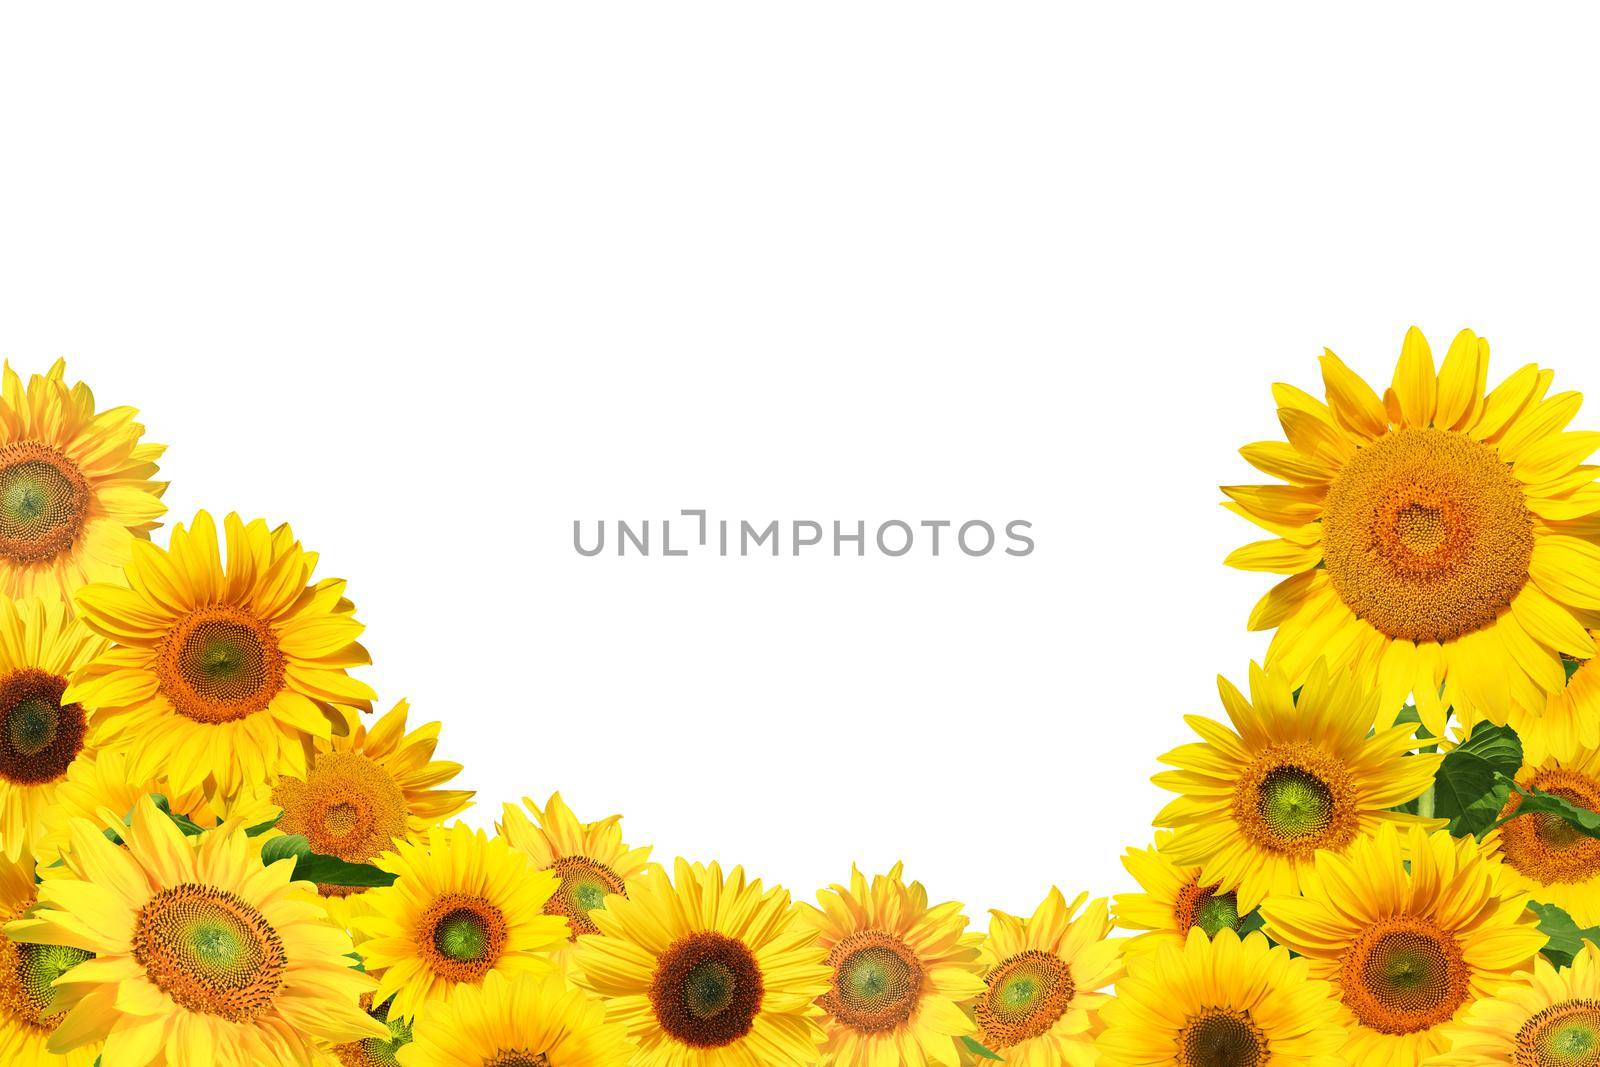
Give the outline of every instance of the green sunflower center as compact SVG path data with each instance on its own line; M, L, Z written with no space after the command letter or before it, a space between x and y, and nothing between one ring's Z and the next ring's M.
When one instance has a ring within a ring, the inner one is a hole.
M690 1014L699 1020L713 1018L727 1010L732 1001L736 985L734 973L727 964L717 959L706 959L695 965L687 974L684 984L685 1005Z
M274 1001L283 984L287 963L281 939L259 910L231 892L200 884L183 884L157 892L139 911L132 939L133 955L152 982L182 1007L240 1022L250 1021Z
M572 941L582 935L599 933L598 927L588 915L591 910L604 909L606 896L626 894L625 882L606 864L587 856L570 855L558 858L550 867L561 879L557 890L544 905L544 914L562 916L567 920Z
M1327 785L1315 776L1295 767L1281 767L1268 774L1260 787L1260 813L1262 818L1278 836L1289 839L1314 836L1326 830L1332 821L1333 809L1333 795Z
M436 949L445 957L456 962L475 962L484 959L487 954L490 940L489 931L483 917L475 910L463 908L451 912L440 920L434 930L434 941Z
M32 442L20 442L0 447L0 555L22 565L48 562L72 547L86 515L89 496L88 485L74 464L54 448Z
M82 748L86 731L86 719L78 704L61 705L60 698L66 687L65 679L34 668L23 668L0 678L0 780L23 785L36 785L63 777Z
M266 708L284 684L285 660L272 627L243 610L226 606L201 607L179 622L163 639L157 671L162 691L179 713L197 722L215 724L238 720Z
M750 1033L764 1001L765 985L761 969L752 951L741 941L708 931L687 935L668 947L658 958L648 997L660 1028L678 1042L695 1049L716 1049L732 1044Z
M1511 1062L1520 1067L1600 1067L1600 1002L1589 1000L1572 1000L1551 1006L1532 1017L1519 1031Z
M1269 1062L1270 1052L1266 1038L1247 1011L1218 1008L1205 1011L1189 1020L1178 1034L1179 1067L1257 1067Z
M839 940L830 951L827 962L833 969L833 983L821 1002L837 1023L860 1033L879 1033L893 1031L912 1017L922 996L926 972L917 954L900 938L883 930L857 931Z
M987 990L974 1005L974 1012L981 1029L981 1041L990 1049L1005 1049L1048 1032L1069 1009L1076 993L1069 966L1054 954L1036 949L1022 952L1001 962L984 977Z
M1238 930L1240 923L1240 916L1238 912L1236 894L1232 892L1204 896L1195 905L1192 926L1200 929L1210 937L1214 937L1224 929Z
M7 718L6 727L9 742L14 750L26 756L35 756L49 746L55 737L60 708L55 703L36 697L28 697L13 706Z
M355 1056L345 1056L346 1061L353 1060L362 1067L399 1067L398 1053L401 1048L413 1040L411 1027L403 1020L398 1018L387 1018L380 1012L368 1012L388 1027L389 1035L388 1039L366 1038L356 1043Z
M15 960L14 981L22 1002L16 1007L23 1008L33 1021L40 1019L54 996L53 983L73 967L93 957L92 953L72 947L54 945L14 944Z

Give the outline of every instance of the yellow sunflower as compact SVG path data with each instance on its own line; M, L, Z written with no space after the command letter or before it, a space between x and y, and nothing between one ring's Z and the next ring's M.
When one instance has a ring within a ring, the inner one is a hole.
M1191 929L1199 928L1212 937L1224 929L1241 930L1242 920L1235 892L1222 890L1219 884L1202 882L1200 865L1179 867L1162 850L1170 847L1173 834L1168 831L1157 831L1155 848L1128 849L1121 862L1145 892L1118 895L1115 907L1117 926L1141 932L1124 942L1124 951L1130 955L1152 952L1163 944L1182 947Z
M350 938L330 922L307 883L293 883L291 862L262 866L259 846L235 823L188 838L147 799L138 802L130 826L115 823L127 847L116 847L89 821L74 822L66 862L74 878L43 882L32 917L11 922L4 931L16 943L73 948L96 956L63 973L54 983L66 1012L49 1041L50 1050L68 1052L103 1040L105 1064L246 1066L269 1063L308 1066L320 1058L319 1044L379 1035L384 1030L359 1008L359 997L373 986L371 979L349 965Z
M342 1067L395 1067L400 1049L413 1041L413 1032L411 1024L397 1015L391 1016L388 1010L393 1001L374 1006L370 992L361 998L361 1006L375 1021L387 1028L388 1036L383 1038L367 1037L333 1046L330 1051L333 1060Z
M97 1044L89 1044L59 1056L47 1049L47 1042L63 1018L52 984L61 975L92 956L89 952L72 946L17 944L0 932L0 1061L12 1067L92 1067L100 1051ZM24 915L37 898L33 863L26 859L12 859L0 854L0 926Z
M968 921L959 902L931 906L922 883L904 883L902 865L896 864L887 874L868 879L853 868L849 887L836 885L817 894L820 907L800 905L803 920L818 931L832 981L820 1003L826 1012L827 1045L822 1063L843 1065L874 1064L897 1055L900 1063L916 1067L958 1063L961 1049L960 1036L976 1034L976 1024L958 1006L987 992L975 937L966 936Z
M65 697L90 709L96 742L130 750L130 770L138 778L166 777L180 792L200 786L225 797L266 784L280 774L305 776L308 743L331 736L331 717L339 706L370 710L373 693L367 685L348 676L345 669L370 661L357 639L362 629L338 579L309 583L317 555L303 551L286 524L270 531L261 519L247 524L232 513L224 520L228 562L224 571L214 521L202 510L191 528L174 527L169 550L140 542L125 572L130 588L107 584L87 585L77 592L76 606L87 625L116 644L76 673Z
M605 1007L598 999L568 986L560 977L535 978L524 974L511 981L498 974L490 974L480 987L462 987L417 1025L413 1042L399 1050L398 1067L627 1067L633 1048L621 1023L607 1020Z
M1233 728L1195 715L1185 719L1204 740L1169 751L1160 760L1179 769L1155 775L1155 783L1180 795L1158 814L1155 825L1177 829L1164 851L1176 865L1201 867L1200 883L1215 892L1235 892L1237 912L1248 913L1269 893L1295 893L1317 850L1343 851L1385 823L1416 821L1416 817L1387 810L1419 796L1432 784L1441 755L1428 753L1408 754L1416 745L1412 727L1402 726L1369 733L1377 694L1343 673L1335 679L1320 661L1309 670L1296 700L1285 676L1250 665L1250 702L1226 679L1218 678L1222 699Z
M462 770L460 763L432 760L441 724L433 722L406 733L408 706L402 699L368 730L355 711L341 708L344 732L318 741L304 777L282 776L271 790L271 803L283 811L275 829L281 833L306 836L313 852L357 863L370 863L375 856L457 814L469 806L472 791L438 789ZM352 887L319 885L319 892L326 897L345 897L362 891ZM349 918L336 907L337 917Z
M1455 1023L1445 1029L1450 1051L1428 1060L1429 1067L1492 1067L1499 1064L1520 1067L1592 1067L1600 1062L1600 949L1587 944L1568 968L1559 970L1540 956L1530 977L1500 988L1493 997L1479 1000Z
M1327 982L1310 979L1307 964L1253 932L1242 940L1230 929L1210 938L1196 927L1181 947L1170 943L1129 960L1129 975L1118 982L1117 997L1102 1010L1106 1028L1097 1043L1103 1067L1312 1067L1349 1067L1339 1053L1345 1036L1337 1020L1339 1007Z
M1596 648L1582 621L1600 607L1600 489L1593 485L1597 469L1580 465L1600 444L1600 433L1564 431L1582 401L1575 391L1546 396L1554 375L1529 363L1485 396L1489 344L1466 330L1455 338L1437 374L1426 339L1414 328L1407 333L1391 386L1382 398L1330 351L1321 359L1327 404L1285 384L1273 387L1288 443L1262 442L1241 449L1247 461L1286 484L1223 487L1231 508L1275 535L1230 554L1231 566L1290 575L1260 601L1250 619L1251 629L1277 628L1265 663L1297 687L1320 656L1339 669L1351 667L1382 692L1376 724L1386 728L1412 692L1428 730L1441 737L1448 705L1467 716L1505 723L1513 706L1538 709L1563 686L1562 653L1588 659Z
M359 951L379 982L375 1001L393 999L388 1012L407 1021L430 1009L459 985L479 985L489 973L545 975L555 969L547 954L566 943L568 929L564 918L543 914L543 907L559 883L554 874L537 870L526 856L511 849L504 841L458 823L432 828L421 842L404 841L375 859L375 865L398 876L393 885L363 893L363 910L349 920L363 936Z
M740 867L724 875L717 863L705 866L678 859L673 877L653 864L626 898L612 898L605 910L589 913L601 936L582 937L576 946L577 983L607 999L608 1017L622 1023L640 1047L631 1062L634 1067L794 1067L816 1063L823 1036L816 1001L829 989L829 972L813 931L799 922L786 891L747 881Z
M48 600L69 599L72 591L86 582L117 581L136 540L146 540L166 510L161 498L168 484L152 480L165 445L140 442L145 427L133 421L136 409L121 406L96 413L93 395L86 384L66 385L64 361L57 360L45 375L31 375L26 387L7 363L0 378L0 595L14 597L40 596Z
M979 1027L976 1040L1016 1067L1092 1067L1098 1060L1093 1041L1101 1029L1100 1012L1111 996L1104 990L1121 976L1122 941L1106 940L1113 926L1103 898L1086 904L1088 894L1081 894L1069 905L1059 890L1053 887L1031 917L1026 919L994 910L979 959L985 989L972 1009Z
M1444 1029L1478 999L1490 995L1520 972L1528 972L1548 938L1538 930L1526 894L1504 884L1499 865L1489 861L1478 842L1412 826L1405 842L1393 826L1384 826L1375 837L1361 839L1344 855L1320 853L1305 897L1273 896L1262 906L1268 934L1277 942L1306 958L1313 976L1334 984L1349 1037L1342 1054L1351 1067L1416 1067L1449 1046Z
M31 598L20 602L0 598L0 839L12 857L34 850L40 843L60 789L74 767L88 757L86 714L79 704L62 699L72 673L107 647L105 641L72 619L63 602Z
M1600 662L1592 659L1581 661L1567 661L1568 677L1565 687L1552 694L1542 708L1527 709L1514 705L1509 721L1521 740L1526 763L1539 764L1550 758L1563 759L1572 757L1581 749L1600 750ZM1469 733L1472 723L1468 722L1464 730Z
M1600 925L1600 840L1583 835L1558 816L1536 813L1511 819L1484 837L1485 852L1504 861L1503 880L1508 887L1528 894L1533 900L1557 905L1569 913L1580 926ZM1578 748L1569 760L1549 759L1539 764L1526 763L1515 776L1518 785L1557 795L1584 809L1600 812L1600 751ZM1512 792L1499 817L1506 818L1514 815L1522 803L1520 796Z

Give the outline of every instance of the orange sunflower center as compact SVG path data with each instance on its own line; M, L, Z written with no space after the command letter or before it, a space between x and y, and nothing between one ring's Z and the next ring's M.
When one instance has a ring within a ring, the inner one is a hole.
M591 910L604 909L606 895L625 895L625 883L608 865L587 857L574 855L560 857L550 867L560 878L560 885L543 907L543 914L566 917L570 929L569 940L576 941L579 936L599 933L599 928L588 915Z
M1565 820L1554 814L1536 813L1512 819L1499 828L1503 860L1519 872L1542 885L1585 883L1600 875L1600 841L1579 833ZM1537 771L1529 784L1535 788L1559 796L1577 806L1592 811L1600 811L1600 782L1578 772L1560 768L1547 768ZM1523 800L1518 794L1512 793L1500 817L1505 818L1515 814Z
M22 668L0 677L0 779L17 785L38 785L56 780L64 776L84 745L86 730L86 717L79 704L61 705L60 698L66 687L65 679L34 668Z
M1242 924L1235 892L1217 893L1218 885L1202 886L1192 881L1180 889L1173 907L1173 915L1178 930L1183 931L1198 927L1212 938L1223 929L1239 930Z
M1576 999L1553 1005L1531 1017L1518 1032L1511 1062L1518 1067L1600 1067L1600 1000Z
M41 1033L52 1032L60 1022L61 1013L50 1009L56 991L51 987L54 981L79 963L92 958L92 954L84 950L63 946L14 943L0 935L0 1019L7 1019L25 1028Z
M281 939L262 913L235 894L211 886L188 883L163 890L150 898L137 914L132 940L133 957L144 969L149 980L182 1007L239 1022L250 1022L271 1006L284 983L287 963Z
M157 669L161 690L179 714L201 723L216 724L234 721L265 709L284 684L285 662L272 629L249 613L233 607L217 606L199 609L182 619L161 641Z
M1240 778L1236 788L1231 812L1242 832L1257 848L1307 859L1319 849L1338 849L1348 844L1358 831L1354 784L1344 763L1322 749L1302 742L1268 746Z
M1381 920L1364 930L1343 956L1338 977L1344 1003L1365 1027L1396 1036L1426 1030L1450 1020L1469 996L1470 970L1455 939L1429 919L1403 916Z
M476 983L496 965L504 952L508 935L508 925L504 914L498 907L480 897L448 892L436 898L423 913L418 926L422 958L435 973L451 981Z
M550 1061L544 1053L538 1053L525 1049L502 1050L485 1060L485 1067L550 1067Z
M1038 950L1029 950L1004 960L985 977L986 990L975 1005L975 1015L983 1031L985 1046L991 1049L1005 1048L1047 1033L1069 1008L1075 996L1075 987L1068 964L1053 954Z
M1222 1007L1207 1008L1188 1019L1177 1035L1177 1064L1181 1067L1258 1067L1269 1062L1271 1055L1267 1039L1248 1011Z
M750 1034L764 998L764 981L756 957L743 942L714 932L701 932L682 937L659 956L649 995L658 1023L670 1037L693 1048L711 1049L728 1045Z
M351 862L365 862L407 834L407 803L403 792L390 774L368 757L356 752L334 751L320 754L304 781L282 777L272 791L272 801L284 811L278 825L285 833L306 835L313 852L335 856Z
M88 484L78 467L55 448L35 442L22 441L0 446L0 556L17 565L48 563L71 549L84 525L91 497Z
M900 938L882 931L870 930L852 933L835 944L826 961L833 970L833 983L820 1002L838 1023L862 1033L882 1033L892 1031L909 1021L919 1003L927 976L925 968L914 951Z
M1534 539L1532 519L1520 483L1492 448L1454 431L1410 428L1398 430L1358 450L1331 485L1325 501L1323 520L1324 567L1341 600L1356 614L1390 638L1444 642L1490 625L1526 584Z

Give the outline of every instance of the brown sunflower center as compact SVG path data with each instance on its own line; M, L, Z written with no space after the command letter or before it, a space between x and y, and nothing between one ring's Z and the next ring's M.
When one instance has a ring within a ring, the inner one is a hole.
M526 1049L515 1050L501 1050L484 1061L486 1067L551 1067L547 1054L533 1052Z
M991 1049L1002 1049L1047 1033L1070 1007L1076 991L1068 964L1052 953L1036 950L1029 950L1004 960L984 977L987 990L975 1005L975 1014L983 1032L985 1046Z
M179 714L201 723L216 724L234 721L265 709L284 684L285 662L272 629L249 613L236 608L217 606L198 609L173 626L160 645L157 669L161 690Z
M1354 786L1345 764L1324 750L1301 741L1269 746L1242 775L1235 789L1232 813L1243 834L1258 848L1299 857L1310 857L1317 849L1339 849L1351 842L1358 828Z
M1455 939L1428 919L1403 916L1382 920L1365 929L1340 960L1339 983L1344 1003L1364 1026L1388 1034L1408 1034L1428 1029L1450 1020L1469 996L1470 970Z
M1536 813L1512 819L1500 828L1501 852L1505 862L1524 875L1542 885L1585 883L1600 876L1600 841L1579 833L1565 819L1553 814ZM1578 807L1600 812L1600 782L1576 771L1560 768L1546 768L1537 771L1529 783L1534 788L1561 797ZM1513 791L1501 813L1502 819L1515 815L1523 799Z
M60 698L66 687L65 679L34 668L22 668L0 677L0 779L17 785L38 785L62 778L84 746L87 722L79 704L61 705Z
M58 450L36 442L23 441L0 446L0 556L17 565L48 563L72 548L88 514L91 492L81 471Z
M1519 1030L1510 1062L1519 1067L1600 1067L1600 1001L1588 999L1574 999L1550 1006L1531 1017Z
M760 967L751 950L740 941L714 932L701 932L682 937L659 956L649 995L658 1023L670 1037L693 1048L720 1048L749 1035L764 1000L764 984Z
M1271 1055L1267 1039L1248 1011L1221 1007L1206 1008L1188 1019L1177 1035L1177 1064L1181 1067L1258 1067L1269 1062Z
M1400 429L1358 450L1331 485L1325 501L1323 522L1324 566L1335 589L1351 611L1391 638L1445 642L1487 626L1508 606L1527 581L1534 538L1532 518L1519 482L1493 448L1451 430Z
M543 907L543 914L566 917L570 929L569 940L576 941L579 936L599 933L598 927L588 915L591 910L604 909L606 895L625 895L625 883L608 865L587 857L574 855L559 858L550 867L560 878L560 885Z
M258 910L233 893L210 886L189 883L165 889L152 896L138 912L132 938L133 955L151 981L181 1007L238 1022L250 1022L271 1005L285 981L286 957L279 935Z
M498 963L504 951L508 935L508 925L503 911L483 898L448 892L436 898L423 913L418 925L421 955L433 971L451 981L476 983Z
M80 963L93 957L90 952L65 946L14 943L0 935L0 1020L9 1020L25 1028L42 1033L52 1032L61 1020L61 1012L52 1009L55 990L51 987L55 980Z
M1183 931L1198 927L1212 938L1223 929L1240 930L1242 919L1238 912L1236 892L1217 893L1218 885L1203 886L1191 881L1180 889L1173 907L1173 914L1178 930Z
M898 937L881 931L871 930L852 933L835 944L826 961L833 970L833 983L819 1003L839 1024L864 1033L881 1033L894 1030L907 1022L915 1012L926 980L926 970L915 952Z
M408 807L404 793L392 776L374 761L361 753L334 751L319 754L304 781L282 777L272 791L272 802L284 811L278 825L285 833L306 835L313 852L335 856L351 862L365 862L406 835Z

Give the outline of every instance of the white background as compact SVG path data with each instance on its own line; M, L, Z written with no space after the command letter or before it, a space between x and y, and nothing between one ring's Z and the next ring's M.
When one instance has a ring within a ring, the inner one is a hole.
M769 4L289 4L12 7L0 22L0 352L27 369L63 353L106 403L135 403L168 453L173 521L203 506L290 521L332 574L350 577L384 696L446 721L441 753L464 762L485 822L504 800L561 788L585 818L622 810L630 841L745 865L800 892L903 857L936 896L1020 911L1053 883L1107 893L1128 887L1117 856L1148 841L1157 754L1186 738L1182 712L1218 713L1213 676L1241 677L1266 643L1242 624L1269 580L1220 565L1253 530L1218 507L1217 483L1253 480L1235 447L1278 434L1268 383L1318 384L1315 357L1326 343L1381 385L1413 321L1443 349L1463 324L1492 338L1496 379L1530 358L1557 365L1564 387L1599 387L1594 28L1525 9L1494 17L1469 4L1352 7L1340 21L1284 5ZM1030 558L583 559L570 548L572 519L658 518L698 506L730 519L1032 519L1039 548Z

